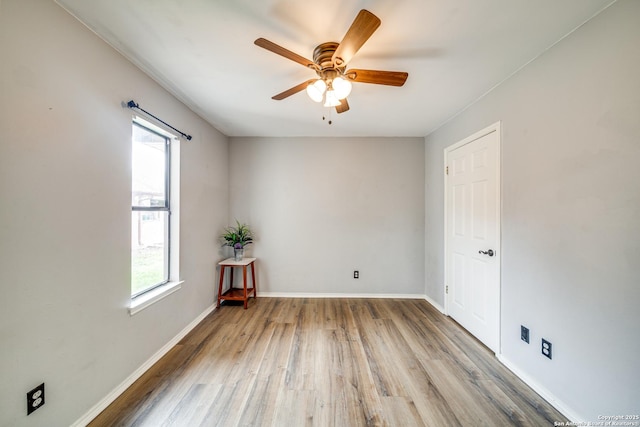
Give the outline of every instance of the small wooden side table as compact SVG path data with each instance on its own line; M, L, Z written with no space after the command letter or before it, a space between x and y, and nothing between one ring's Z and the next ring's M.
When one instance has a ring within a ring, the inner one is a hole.
M250 295L253 294L253 298L257 299L256 291L255 264L256 258L244 258L237 262L233 257L224 260L218 263L220 267L220 275L218 291L217 308L220 307L221 301L226 300L244 301L244 309L247 309L248 301ZM233 288L233 267L242 267L243 273L243 288ZM230 268L230 288L223 294L222 292L224 279L224 275L226 267ZM251 267L252 288L247 286L247 268Z

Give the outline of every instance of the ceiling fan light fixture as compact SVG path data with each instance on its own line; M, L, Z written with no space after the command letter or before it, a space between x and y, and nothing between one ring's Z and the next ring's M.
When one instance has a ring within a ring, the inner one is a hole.
M356 17L340 42L327 42L319 44L313 51L313 60L308 59L270 41L263 38L255 39L254 44L273 53L295 62L316 73L317 77L305 81L272 97L275 100L282 100L306 89L309 97L314 101L322 104L326 107L334 107L339 114L351 110L346 98L351 94L352 82L394 86L403 86L408 76L407 72L357 69L347 69L347 65L355 55L381 24L380 18L363 8Z
M326 83L321 79L319 79L314 82L309 84L306 89L308 95L313 101L318 102L322 102L324 94L326 90Z
M336 96L335 91L330 89L326 93L324 106L327 107L335 107L341 104L341 103L338 97Z
M347 97L350 93L352 88L352 83L347 80L341 77L336 77L332 82L332 86L336 96L339 99L343 99Z

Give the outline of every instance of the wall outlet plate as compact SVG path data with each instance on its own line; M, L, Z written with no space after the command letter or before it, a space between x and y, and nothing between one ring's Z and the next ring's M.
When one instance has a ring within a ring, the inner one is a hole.
M529 344L530 340L529 336L529 329L526 327L522 325L521 326L521 340Z
M546 357L550 359L552 359L552 343L548 341L543 338L542 340L541 353Z
M27 415L29 415L36 410L43 406L45 402L45 392L44 383L41 384L27 393Z
M355 279L359 279L359 272L358 270L354 270L353 277Z

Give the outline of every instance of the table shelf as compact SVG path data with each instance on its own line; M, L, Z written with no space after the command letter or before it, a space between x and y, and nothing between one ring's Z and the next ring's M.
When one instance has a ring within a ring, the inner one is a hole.
M221 300L235 300L244 301L244 288L231 288L222 293ZM251 296L251 295L255 290L255 288L247 288L247 297Z

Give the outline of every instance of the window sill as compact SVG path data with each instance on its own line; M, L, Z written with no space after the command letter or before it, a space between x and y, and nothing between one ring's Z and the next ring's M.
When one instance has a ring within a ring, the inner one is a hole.
M138 296L132 299L129 308L129 312L131 316L136 314L146 308L161 300L171 294L181 289L183 281L172 281L174 282L169 282L153 290Z

